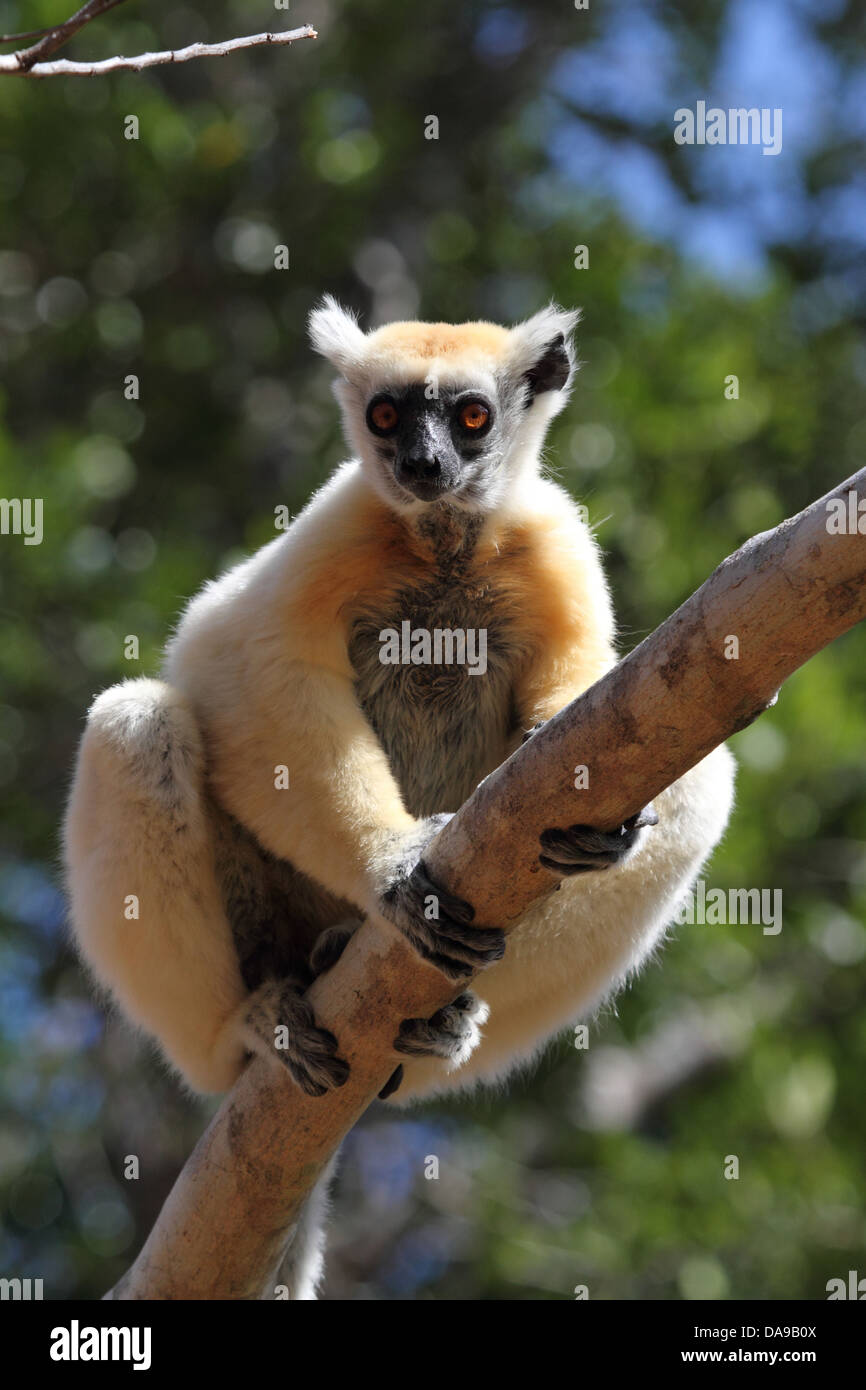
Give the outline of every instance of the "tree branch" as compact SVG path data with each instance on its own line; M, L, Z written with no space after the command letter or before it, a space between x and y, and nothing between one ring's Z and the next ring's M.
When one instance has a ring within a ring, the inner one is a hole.
M125 1L123 0L88 0L72 17L55 27L44 31L38 42L26 50L22 50L12 55L10 61L17 62L19 69L23 71L29 71L39 60L48 56L64 44L78 31L97 17ZM28 35L20 37L32 37Z
M181 49L146 53L131 57L117 56L93 62L79 62L62 59L46 62L37 62L34 57L32 65L22 64L21 59L40 50L40 43L18 53L0 56L0 76L17 74L33 78L68 75L95 76L122 70L138 71L159 65L183 63L201 57L224 56L237 51L262 46L284 46L301 39L318 37L316 30L308 25L293 30L273 33L265 32L211 44L196 43ZM50 43L57 31L50 31L43 43ZM111 4L120 4L123 0L110 0ZM109 0L102 0L104 9L108 6ZM52 51L59 43L44 51Z
M616 827L771 704L781 683L822 647L866 616L866 533L833 534L827 522L831 499L866 500L866 468L792 519L752 539L720 566L691 598L611 672L554 718L479 787L424 854L432 877L474 904L477 923L511 927L534 901L550 892L555 882L537 863L538 836L545 827L575 821L573 769L579 763L590 767L589 789L580 793L580 820L604 828ZM309 996L321 1024L335 1032L352 1071L345 1086L321 1099L308 1098L263 1060L252 1060L195 1148L134 1265L107 1297L118 1299L252 1299L269 1296L291 1224L330 1156L385 1083L396 1063L391 1044L403 1017L428 1017L454 997L455 985L419 959L392 927L371 918L355 934L337 965L313 984ZM739 640L739 657L730 660L732 636Z
M55 30L50 28L43 28L35 30L6 35L0 35L0 45L4 45L10 43L21 43L25 41L40 38L55 32ZM122 3L122 0L117 0L117 3Z

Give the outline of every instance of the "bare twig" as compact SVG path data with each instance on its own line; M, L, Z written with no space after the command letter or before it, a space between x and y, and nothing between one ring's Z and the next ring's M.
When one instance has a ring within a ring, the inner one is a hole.
M6 35L0 35L0 44L16 43L20 43L47 35L56 31L50 28L44 28L36 30Z
M124 2L124 0L89 0L71 17L59 25L45 31L39 41L28 49L19 51L11 56L22 71L28 71L40 60L47 57L68 41L80 29L109 10Z
M779 685L811 656L866 616L866 536L855 527L839 535L828 527L829 508L837 498L855 518L866 494L866 468L792 519L753 539L725 561L686 603L612 671L553 719L484 782L424 853L431 877L475 907L477 923L510 927L554 882L538 869L537 848L541 830L573 819L573 767L578 763L591 767L590 790L581 791L581 819L604 828L620 824L771 704ZM338 964L314 983L308 995L319 1023L335 1032L352 1071L345 1085L320 1099L310 1099L261 1058L250 1063L195 1148L134 1265L108 1296L117 1299L260 1299L271 1284L290 1228L316 1180L341 1140L381 1089L394 1067L392 1041L403 1017L429 1017L454 997L454 984L421 960L393 929L371 918L354 934ZM739 659L725 659L731 633L739 639Z
M214 44L193 44L181 49L146 53L131 57L117 56L93 62L78 62L60 59L24 67L19 64L19 54L0 56L0 75L18 74L33 78L69 75L94 76L121 70L139 71L159 65L182 63L201 57L224 56L237 51L262 46L284 46L301 39L317 37L317 31L308 24L294 30L274 33L266 32L237 38ZM114 4L123 0L113 0Z

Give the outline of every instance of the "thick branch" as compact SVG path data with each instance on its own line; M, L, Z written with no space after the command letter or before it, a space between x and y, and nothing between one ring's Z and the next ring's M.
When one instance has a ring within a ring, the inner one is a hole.
M754 538L723 563L688 601L610 673L558 715L482 784L437 838L425 857L433 877L475 905L477 923L510 927L532 903L555 885L537 861L538 836L546 826L581 821L609 829L622 822L770 704L782 682L817 651L866 616L866 533L833 534L828 526L828 499L838 498L866 499L865 469L799 515ZM344 1087L319 1100L308 1098L265 1061L253 1061L225 1100L175 1184L142 1252L109 1297L128 1299L244 1299L268 1296L291 1223L325 1163L389 1077L396 1061L390 1045L404 1017L428 1017L454 996L454 985L419 959L388 924L370 920L356 933L338 964L314 984L309 994L321 1023L335 1031L352 1072ZM572 772L578 763L589 767L589 790L575 792Z
M22 66L19 62L20 54L0 56L0 75L17 73L24 76L35 78L64 75L95 76L122 70L138 71L159 65L182 63L201 57L224 56L237 51L262 46L283 46L305 38L317 38L317 31L307 24L292 31L256 34L211 44L193 44L181 49L146 53L131 57L117 56L93 62L78 62L62 59L46 62L37 62L32 66Z

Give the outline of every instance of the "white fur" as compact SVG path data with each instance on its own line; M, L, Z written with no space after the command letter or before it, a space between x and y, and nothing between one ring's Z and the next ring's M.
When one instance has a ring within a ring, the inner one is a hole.
M332 296L326 294L321 304L310 315L309 328L312 344L316 351L330 360L345 374L350 373L362 358L366 343L365 335L358 326L356 318L340 306Z

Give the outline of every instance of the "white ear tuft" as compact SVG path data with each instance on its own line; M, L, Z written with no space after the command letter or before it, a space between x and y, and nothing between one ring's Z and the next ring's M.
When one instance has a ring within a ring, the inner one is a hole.
M329 360L345 375L357 364L364 352L366 341L365 335L359 327L355 315L343 308L331 295L325 295L322 301L310 314L309 323L310 339L315 350Z
M564 310L552 303L511 330L511 341L507 355L509 370L518 376L526 376L535 395L550 390L561 390L569 384L575 367L575 360L572 333L580 317L580 309Z

